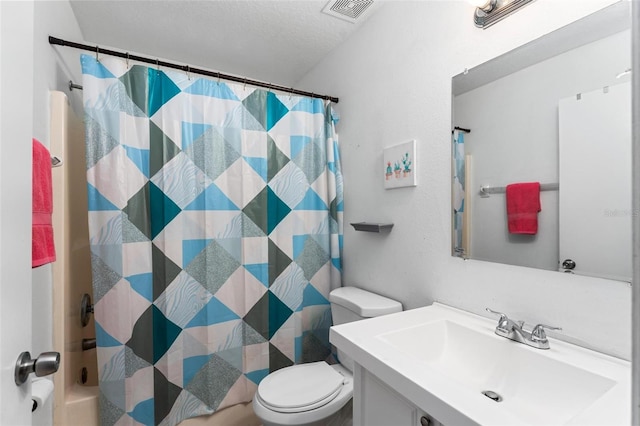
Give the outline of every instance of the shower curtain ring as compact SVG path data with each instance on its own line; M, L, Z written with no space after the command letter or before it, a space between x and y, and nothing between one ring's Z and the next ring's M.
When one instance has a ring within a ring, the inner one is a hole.
M96 45L96 61L98 62L100 61L99 56L99 47L100 46Z
M217 81L218 85L220 83L221 75L219 71L217 73Z
M246 90L247 79L246 77L244 78L243 91Z
M159 65L159 60L157 57L156 60L157 72L160 72Z
M289 100L291 100L292 96L293 92L294 94L294 89L295 88L291 87L289 93Z
M126 66L128 70L130 66L129 60L129 58L130 60L129 55L130 57L129 52L126 52Z
M186 65L186 71L187 77L189 81L191 80L190 71L190 66L188 65Z

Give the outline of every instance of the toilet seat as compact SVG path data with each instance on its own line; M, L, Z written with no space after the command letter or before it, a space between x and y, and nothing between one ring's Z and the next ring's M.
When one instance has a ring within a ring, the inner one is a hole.
M258 386L257 395L264 406L274 411L284 413L297 413L312 410L324 406L333 400L341 391L346 378L325 362L321 362L302 364L284 368L268 375Z

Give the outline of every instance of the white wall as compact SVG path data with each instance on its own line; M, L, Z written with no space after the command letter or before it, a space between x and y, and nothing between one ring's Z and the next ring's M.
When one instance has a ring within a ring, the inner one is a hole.
M630 289L628 284L561 273L451 257L451 77L614 2L610 0L537 0L505 20L486 30L476 29L472 22L473 7L465 1L391 1L369 19L359 31L322 61L296 86L300 88L341 97L336 109L342 114L339 125L345 188L345 223L363 221L392 222L396 225L389 235L355 232L351 226L345 226L344 247L344 282L399 299L408 309L438 301L483 315L486 306L530 323L539 322L564 327L559 336L595 349L630 359ZM418 187L384 191L380 175L383 148L413 138L418 140Z
M471 243L470 258L554 270L558 268L559 250L558 231L558 191L541 192L542 211L538 214L539 228L537 235L508 235L504 193L481 198L478 189L481 185L504 186L510 183L536 181L543 183L558 183L558 104L560 99L618 84L629 79L616 79L616 75L630 67L630 31L626 30L554 57L455 97L453 103L454 125L472 129L471 133L465 135L465 152L473 157L468 196L471 216Z
M50 35L75 41L82 42L81 33L70 6L69 1L34 1L34 30L33 49L34 55L33 86L33 136L49 148L49 132L50 116L49 91L58 90L67 93L75 110L81 105L82 93L78 91L68 92L68 80L81 84L81 71L78 51L67 48L53 47L47 42ZM52 274L50 264L32 270L33 332L31 353L36 354L53 349L52 295ZM52 424L52 404L48 404L34 414L34 424Z

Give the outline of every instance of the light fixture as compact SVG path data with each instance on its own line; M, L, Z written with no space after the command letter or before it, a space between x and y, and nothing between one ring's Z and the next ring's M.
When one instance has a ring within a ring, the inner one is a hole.
M474 21L476 26L485 29L508 16L509 15L534 0L467 0L476 6L476 9L474 15Z

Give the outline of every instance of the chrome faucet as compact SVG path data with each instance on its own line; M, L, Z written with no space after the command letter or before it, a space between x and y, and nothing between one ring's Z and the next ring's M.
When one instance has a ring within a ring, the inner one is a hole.
M549 349L549 343L544 329L553 330L561 330L561 328L540 324L536 325L530 332L524 331L524 321L514 321L508 318L506 314L486 308L487 311L500 316L495 331L497 335L540 349Z

